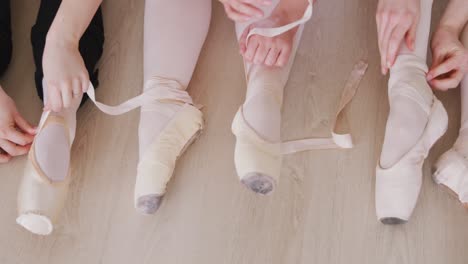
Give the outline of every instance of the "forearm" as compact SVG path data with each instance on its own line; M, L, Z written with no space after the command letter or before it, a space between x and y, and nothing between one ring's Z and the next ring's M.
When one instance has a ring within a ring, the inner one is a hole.
M0 96L6 95L6 93L3 89L1 85L0 86Z
M466 0L450 0L450 1L443 15L439 26L446 27L450 28L455 31L457 35L461 35L460 34L466 24L468 20L468 5Z
M286 15L291 22L300 19L303 15L308 5L308 1L306 0L281 0L273 12L273 16L275 14L283 13L282 14Z
M61 42L72 43L78 45L79 41L92 19L102 1L103 0L63 0L52 24L47 35L47 42Z

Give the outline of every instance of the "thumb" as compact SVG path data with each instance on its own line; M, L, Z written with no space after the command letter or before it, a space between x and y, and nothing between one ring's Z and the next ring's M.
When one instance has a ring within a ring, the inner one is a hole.
M30 133L28 134L35 135L36 133L36 129L31 125L18 113L16 113L14 119L15 117L15 122L17 126L18 127L25 132Z

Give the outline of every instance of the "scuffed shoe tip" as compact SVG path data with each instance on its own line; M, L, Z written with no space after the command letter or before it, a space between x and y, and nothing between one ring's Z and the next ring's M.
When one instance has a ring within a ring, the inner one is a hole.
M408 221L395 217L386 217L379 220L386 225L398 225L406 223Z
M154 194L149 194L151 195L145 195L138 198L137 201L136 207L137 211L141 213L141 214L148 215L156 213L156 212L159 208L162 202L163 196Z
M273 178L267 175L259 173L250 173L240 181L248 188L254 192L259 194L266 195L271 193L274 189L274 182Z

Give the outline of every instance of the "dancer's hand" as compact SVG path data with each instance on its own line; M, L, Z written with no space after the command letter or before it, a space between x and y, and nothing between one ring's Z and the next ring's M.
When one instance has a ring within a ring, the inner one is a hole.
M57 40L52 38L48 38L45 46L43 58L43 64L44 78L47 86L46 103L44 110L51 110L55 112L59 112L64 108L70 107L73 99L81 97L82 93L86 92L89 86L89 76L82 57L78 48L78 41Z
M420 0L379 0L376 17L378 36L378 41L381 58L381 68L382 74L386 74L389 68L393 65L401 43L405 40L407 46L412 50L414 50L415 37L420 14Z
M261 18L264 16L264 12L256 6L268 6L272 4L272 0L219 0L224 6L225 11L228 17L234 21L239 22L244 22L254 18Z
M432 45L433 60L431 68L427 75L427 79L434 88L441 90L446 90L457 87L461 81L464 75L468 73L468 51L460 41L457 31L447 26L439 26L439 27L433 37L431 47Z
M298 27L296 27L280 35L273 37L266 37L258 35L252 35L247 42L247 38L248 34L252 28L265 28L278 27L287 24L291 22L285 14L280 14L276 13L265 19L252 24L245 29L239 40L240 53L246 61L256 64L261 65L282 67L288 63L292 49L294 40Z
M14 102L0 87L0 163L8 162L13 156L18 156L26 154L29 150L35 134L35 130L19 113Z

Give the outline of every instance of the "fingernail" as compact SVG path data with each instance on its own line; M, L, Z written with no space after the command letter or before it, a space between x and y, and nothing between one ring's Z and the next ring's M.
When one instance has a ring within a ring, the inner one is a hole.
M388 61L387 64L387 68L391 68L391 66L392 66L390 61Z
M270 0L264 0L263 3L263 4L268 5L269 5L273 2Z

